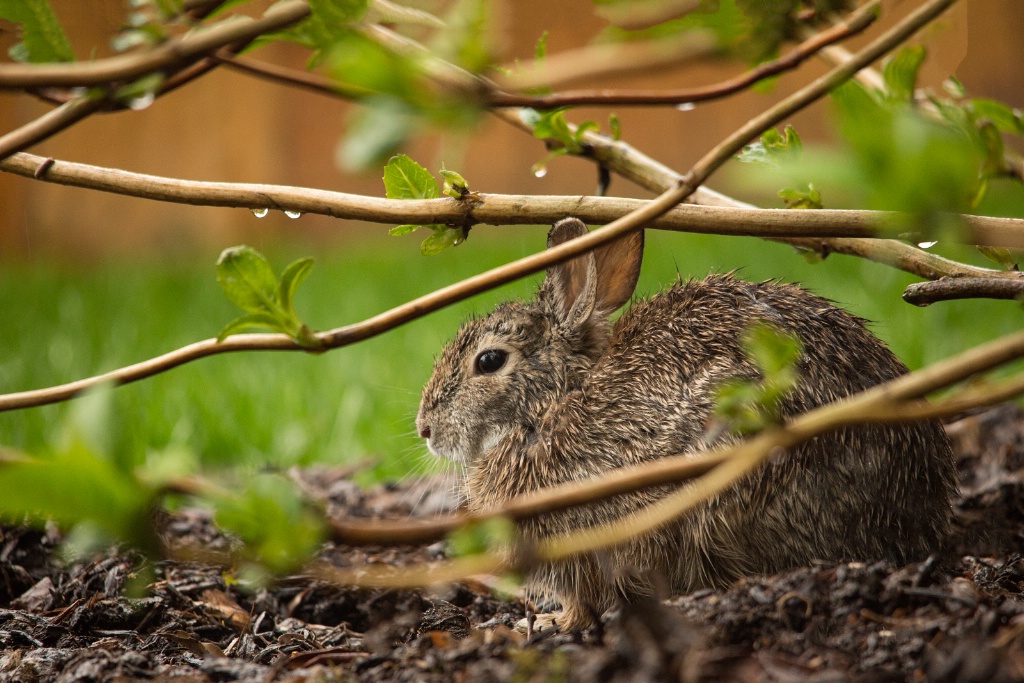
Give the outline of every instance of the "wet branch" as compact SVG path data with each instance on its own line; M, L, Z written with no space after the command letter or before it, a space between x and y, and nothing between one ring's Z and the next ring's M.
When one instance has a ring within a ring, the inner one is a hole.
M0 162L0 170L43 181L149 199L194 205L289 211L388 224L443 224L470 227L480 223L492 225L526 225L549 224L571 214L590 224L607 224L647 204L647 200L614 197L505 195L474 193L463 199L395 200L314 189L272 185L190 181L54 160L21 152ZM747 205L739 207L684 204L674 208L644 227L697 233L782 238L874 237L894 232L886 226L898 224L899 214L875 211L758 209ZM1024 219L961 215L956 217L963 225L965 242L1024 248ZM1017 275L975 268L976 274L1013 277ZM957 275L956 271L939 271L946 275Z
M987 277L971 278L944 278L931 282L915 283L907 286L902 298L909 303L919 306L925 306L941 301L970 298L1017 299L1024 297L1024 279L991 278Z

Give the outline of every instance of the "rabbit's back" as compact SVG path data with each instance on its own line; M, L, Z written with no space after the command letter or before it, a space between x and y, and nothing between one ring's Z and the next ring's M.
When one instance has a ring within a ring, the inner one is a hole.
M632 306L615 325L609 349L593 367L580 391L568 397L555 419L555 452L571 460L593 458L629 464L704 448L734 437L722 436L710 444L717 386L730 378L758 376L743 351L742 334L753 325L765 322L798 337L802 345L798 386L782 405L783 416L796 415L906 373L906 367L855 317L799 287L768 282L750 283L725 274L686 282ZM871 558L905 561L936 549L948 526L949 497L955 485L949 442L938 422L857 426L822 435L781 456L680 523L686 551L701 557L721 584L743 573L773 571L818 559ZM682 563L676 582L678 589L693 588L696 572Z

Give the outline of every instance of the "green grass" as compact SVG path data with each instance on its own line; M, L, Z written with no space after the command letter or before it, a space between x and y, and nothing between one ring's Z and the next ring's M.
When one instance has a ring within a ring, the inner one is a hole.
M368 341L320 355L264 352L226 355L204 359L115 391L110 439L115 458L135 464L169 452L195 455L208 467L243 465L277 468L297 464L378 461L374 475L395 478L425 466L427 458L413 425L420 389L429 376L433 357L469 313L484 313L500 298L531 295L537 279L531 278L449 308ZM199 254L192 265L122 262L69 272L47 265L7 265L0 274L0 305L5 323L0 329L0 393L59 384L135 362L216 334L236 313L217 287L213 271L217 253ZM649 294L674 281L677 271L685 277L738 269L743 278L797 281L873 322L873 328L913 369L1021 326L1024 312L1013 302L972 301L941 303L922 310L903 303L899 294L914 278L886 267L837 255L820 264L810 264L787 247L751 239L732 239L650 232L639 294ZM318 263L296 298L300 315L318 330L358 321L433 289L540 249L545 238L543 229L480 229L462 246L435 257L419 256L417 236L400 239L373 239L317 253L313 248L301 254L275 246L262 248L278 272L295 255L313 255ZM45 452L57 439L70 407L66 404L0 414L0 444L35 453ZM944 253L984 264L969 248L958 248Z

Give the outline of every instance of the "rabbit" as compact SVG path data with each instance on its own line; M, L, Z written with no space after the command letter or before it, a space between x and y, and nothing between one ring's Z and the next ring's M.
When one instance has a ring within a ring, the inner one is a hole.
M613 325L608 317L632 297L641 266L644 238L641 230L548 270L534 302L503 302L489 315L466 322L436 360L433 374L425 387L416 420L418 432L434 455L462 463L469 509L499 509L507 500L545 487L590 479L626 466L737 441L740 437L712 427L717 387L729 379L759 377L740 343L745 330L757 323L768 324L795 336L802 342L796 386L782 401L781 417L796 415L904 374L908 368L854 316L795 285L772 282L750 283L726 273L683 282L632 306ZM949 526L955 481L951 446L942 426L933 420L913 423L858 426L820 435L780 456L675 522L604 552L540 566L526 576L529 591L560 600L563 610L554 623L567 631L582 629L619 599L648 595L665 582L673 594L726 586L745 575L768 574L818 561L879 560L906 563L939 550ZM658 500L672 487L660 487L523 521L519 531L526 539L540 539L612 521ZM548 235L548 248L587 233L587 226L573 217L556 222Z

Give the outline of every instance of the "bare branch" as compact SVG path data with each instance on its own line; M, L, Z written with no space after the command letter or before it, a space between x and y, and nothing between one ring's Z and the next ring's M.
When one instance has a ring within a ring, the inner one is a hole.
M259 20L240 16L179 37L146 51L96 60L67 63L36 64L0 63L0 89L20 89L51 86L91 86L132 80L149 73L167 70L214 52L221 47L291 25L307 17L310 11L305 0L291 0L271 6Z
M643 106L685 104L721 98L743 90L763 79L795 68L826 46L861 32L875 20L881 0L873 0L859 8L845 21L810 37L784 56L762 64L744 73L716 84L695 88L665 91L633 90L579 90L540 95L504 92L496 92L486 95L486 104L497 107L509 106L530 107L544 109L578 105ZM548 72L543 70L525 84L515 77L499 82L499 87L510 87L518 89L540 85L551 85L550 79L544 79ZM591 72L602 65L587 61ZM531 70L527 67L523 70L532 75Z
M0 161L12 154L46 139L103 108L106 103L104 99L84 96L72 100L56 108L20 127L0 137Z
M592 224L607 224L649 203L645 200L611 197L498 195L474 193L464 199L398 200L287 186L189 181L62 161L21 153L0 162L0 170L50 182L156 200L195 205L274 209L390 224L509 225L531 225L552 223L570 214ZM892 232L887 226L896 224L897 213L865 211L758 209L685 204L676 207L644 227L699 233L769 237L827 238L832 237L871 237ZM965 216L957 216L965 228L964 238L972 243L1024 247L1024 219ZM1000 271L975 269L976 274L1000 275ZM45 173L39 170L46 163Z
M923 307L939 301L970 298L1013 299L1024 297L1024 280L1002 278L998 279L986 277L980 278L970 278L940 279L933 282L915 283L907 286L902 298L909 303Z

